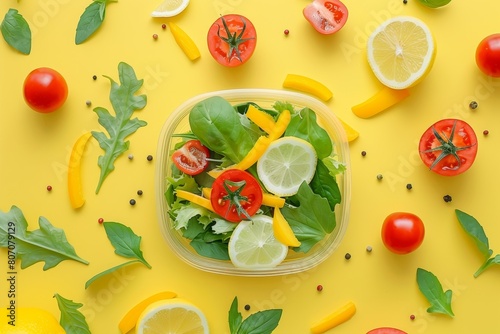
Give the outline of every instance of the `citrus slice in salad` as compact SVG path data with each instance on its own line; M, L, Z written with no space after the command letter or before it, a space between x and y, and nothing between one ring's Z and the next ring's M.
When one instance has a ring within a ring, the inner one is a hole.
M272 142L257 163L257 172L260 179L267 190L272 193L279 196L290 196L296 194L302 182L310 183L314 175L317 163L317 155L315 150L310 143L297 137L290 136L286 136Z
M259 269L274 268L284 260L287 255L288 247L277 240L274 235L273 230L273 222L272 218L266 215L259 215L253 215L252 220L246 220L239 222L232 234L228 244L229 256L233 264L237 267L247 269Z
M172 17L179 14L188 6L189 2L189 0L164 0L151 14L152 17Z
M367 47L368 61L376 77L385 85L394 89L404 89L415 85L426 76L432 67L435 57L436 49L433 37L428 27L420 20L414 17L402 16L389 19L376 28L369 38Z
M174 298L156 302L147 307L142 313L139 318L136 326L137 334L208 334L209 330L208 323L204 314L197 306L185 300L178 298Z

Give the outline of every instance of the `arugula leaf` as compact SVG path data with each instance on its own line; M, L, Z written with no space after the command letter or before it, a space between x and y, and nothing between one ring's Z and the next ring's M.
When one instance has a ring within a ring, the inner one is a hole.
M446 5L452 1L450 0L418 0L420 3L428 7L433 8L438 8Z
M294 248L295 251L307 253L317 242L322 240L327 234L332 232L336 225L336 219L335 214L330 208L328 200L314 193L308 184L303 182L299 188L298 193L295 195L300 205L295 208L286 206L281 209L283 215L290 225L297 238L302 244L298 247Z
M293 115L291 120L285 132L285 136L293 136L298 137L307 141L314 147L319 159L322 159L332 154L333 146L330 137L326 131L321 127L318 124L316 120L316 113L312 110L306 107L301 110L297 113Z
M141 237L136 235L131 228L116 222L104 222L103 224L108 238L115 249L115 253L126 258L132 258L134 260L123 263L95 275L86 282L85 286L86 290L94 281L127 265L137 263L141 263L151 270L152 266L146 261L140 248Z
M425 270L421 268L417 268L417 280L418 286L420 290L426 298L432 305L427 309L427 312L432 313L440 313L448 315L452 317L454 316L451 306L452 293L451 289L444 292L441 284L435 275L430 272Z
M99 118L99 123L106 129L109 134L109 138L102 132L92 131L93 137L98 141L100 146L106 153L98 158L98 164L101 169L99 181L96 191L98 193L105 179L114 169L114 161L129 148L130 142L124 139L138 130L137 129L148 124L144 121L140 120L136 118L130 119L134 111L142 109L146 106L147 98L145 95L134 95L140 88L143 84L143 80L137 80L136 75L132 67L124 62L120 62L118 66L119 78L121 85L119 85L109 77L105 76L109 79L111 83L110 100L116 115L112 116L106 109L99 107L94 109Z
M231 334L271 334L274 329L278 326L282 313L282 309L271 309L257 312L242 320L242 316L238 309L238 301L236 296L231 305L228 316L228 320Z
M500 254L497 254L497 255L493 257L488 259L474 274L474 277L477 277L483 272L487 269L494 265L500 265Z
M17 206L12 206L9 212L5 213L0 211L0 247L9 247L13 244L15 246L14 250L17 258L21 259L21 268L24 269L38 262L45 262L42 270L47 270L57 265L64 260L74 260L86 264L90 263L79 257L76 253L72 245L68 243L64 230L54 227L45 217L39 217L39 225L40 229L32 231L27 230L28 224L21 210ZM14 240L8 237L14 235Z
M22 15L18 13L18 10L10 8L7 12L3 20L0 25L0 29L4 39L9 45L20 52L24 54L30 54L31 48L31 31L29 26L27 22Z
M75 44L78 45L85 41L99 29L103 22L105 17L107 3L111 0L94 0L84 11L80 18L76 29Z
M315 175L314 176L310 183L310 185L314 192L315 193L327 199L331 210L334 211L335 205L341 203L341 193L338 185L334 177L332 177L328 168L323 162L323 161L318 159Z
M56 298L60 312L61 312L60 323L63 328L67 334L92 334L87 323L85 317L78 309L84 305L81 303L76 303L71 300L67 299L56 293L54 296Z

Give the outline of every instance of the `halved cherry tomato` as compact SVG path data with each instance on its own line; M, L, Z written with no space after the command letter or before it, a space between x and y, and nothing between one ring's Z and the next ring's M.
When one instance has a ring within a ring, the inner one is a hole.
M500 77L500 33L496 33L498 34L493 34L486 37L481 41L477 47L476 52L476 63L480 70L485 74L489 76L496 77Z
M392 252L398 254L406 254L414 251L422 244L425 234L425 228L421 219L417 216L411 213L401 212L395 212L386 217L383 223L381 234L384 245Z
M382 328L377 328L369 331L367 334L407 334L407 333L401 330L395 328L387 327L380 327Z
M209 52L217 62L228 67L234 67L242 64L249 60L255 50L257 39L256 31L252 22L242 15L233 14L229 14L220 17L213 23L208 32L207 40Z
M315 0L303 9L303 15L316 30L322 34L326 35L335 33L345 25L348 17L348 11L346 6L338 0Z
M258 211L262 203L263 192L257 180L249 173L245 171L234 169L229 169L218 176L213 183L210 199L215 212L230 222L240 222L241 220L248 219Z
M476 134L469 124L461 120L455 119L444 119L437 122L427 129L422 136L419 143L420 156L425 165L435 172L441 175L450 176L461 174L470 168L474 161L477 153L478 146Z
M58 72L50 68L42 67L43 68L38 68L29 73L24 82L23 88L24 98L27 104L34 110L41 113L49 113L58 109L63 105L67 98L68 92L68 86L63 76Z
M189 140L180 148L173 153L172 158L174 163L179 170L189 175L195 175L199 174L205 170L208 165L207 158L211 157L208 148L204 147L199 140Z

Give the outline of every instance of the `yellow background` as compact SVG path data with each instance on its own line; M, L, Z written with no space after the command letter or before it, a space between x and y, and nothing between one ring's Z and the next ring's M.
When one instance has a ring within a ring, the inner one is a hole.
M308 334L310 325L351 299L357 306L356 316L331 333L364 333L378 326L393 326L411 333L497 333L500 297L498 268L492 268L475 280L472 275L482 262L481 255L455 219L455 207L475 216L486 230L492 250L500 252L498 201L498 164L500 83L481 74L474 61L475 48L482 38L498 31L498 1L456 1L438 10L428 9L414 0L380 0L344 1L350 11L347 25L333 36L320 36L301 15L308 1L260 0L192 0L185 12L171 19L152 19L149 14L160 2L121 0L108 6L104 24L96 34L80 46L73 43L78 18L90 0L4 0L0 5L0 14L14 7L29 21L33 34L32 54L25 57L0 41L0 94L1 98L0 145L0 209L6 213L13 204L21 208L32 230L38 228L38 216L47 217L52 224L65 230L68 240L89 266L68 260L45 272L40 263L23 270L18 266L17 305L41 307L60 317L54 293L84 304L83 309L93 334L118 333L117 324L123 314L140 300L158 291L171 290L199 306L206 313L212 333L228 333L227 311L234 297L238 296L243 317L254 311L270 308L283 308L283 315L275 334ZM251 278L222 276L198 271L179 260L162 240L156 216L154 162L148 162L145 156L155 153L161 127L171 111L188 98L208 91L237 88L280 88L287 73L303 74L322 82L335 93L327 104L335 114L360 132L360 137L351 144L352 196L349 228L337 252L315 269L300 274L281 277ZM363 101L382 88L365 61L366 36L382 21L397 15L413 15L426 22L435 35L439 51L432 71L404 102L371 119L358 119L351 111L352 106ZM82 167L87 204L77 212L70 207L66 186L66 169L71 147L80 134L92 130L102 130L92 109L98 105L110 109L108 75L118 81L117 65L121 60L130 64L144 81L142 92L148 95L148 106L135 115L149 123L130 137L131 149L116 161L116 170L109 175L98 195L93 194L98 178L97 157L102 153L94 139L87 146ZM468 121L478 134L479 150L473 169L457 177L445 178L428 171L418 158L417 143L424 130L437 120L451 116ZM257 51L246 65L231 69L220 66L209 55L205 40L209 26L220 14L241 13L253 21L258 33ZM47 116L30 110L23 101L22 82L31 69L42 66L52 67L63 74L69 86L69 97L63 108ZM114 276L104 278L85 291L84 284L92 275L126 261L115 253L98 221L99 217L129 225L142 239L142 250L152 269L136 264ZM384 249L379 235L383 219L394 211L409 211L421 216L427 229L423 246L410 255L397 256ZM425 313L428 303L418 290L415 277L418 266L433 272L452 293L455 318ZM175 43L169 30L162 30L161 24L172 20L190 34L201 50L201 59L190 62ZM5 279L0 276L0 300L2 307L8 302ZM7 252L1 251L0 267L7 273ZM473 112L467 106L474 99L480 106ZM450 194L454 200L446 204L441 197ZM315 289L319 283L325 287L320 294ZM348 262L343 257L348 251L353 256ZM374 248L370 254L364 250L369 244ZM242 309L245 304L251 305L250 313ZM380 183L375 176L380 173L385 177ZM128 205L131 198L138 200L135 206ZM138 188L145 193L140 197L135 194ZM86 106L85 100L92 100L92 108ZM406 183L414 185L411 191L406 190ZM486 137L481 133L487 129L491 133Z

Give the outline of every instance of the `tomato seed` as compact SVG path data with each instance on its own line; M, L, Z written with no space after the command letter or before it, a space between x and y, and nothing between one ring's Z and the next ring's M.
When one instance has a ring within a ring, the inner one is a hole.
M322 291L323 290L323 286L322 285L318 285L316 289L318 290L316 291Z
M104 220L103 218L99 218L98 221L99 224L101 224L105 221Z
M157 34L153 34L153 36L152 36L154 40L157 40L158 39L158 35Z
M474 110L475 109L478 107L478 103L475 101L471 101L469 105L470 109Z
M47 191L51 191L52 190L52 186L49 185L46 187Z
M134 199L130 199L129 204L130 202L130 205L134 206L136 204L136 200Z
M247 303L244 307L244 308L246 311L250 310L250 305L248 304Z
M452 197L449 195L445 195L444 197L443 195L443 200L446 202L450 202L452 201Z
M487 136L489 133L489 131L488 130L484 130L483 133L483 135Z
M346 253L345 255L345 259L348 260L352 259L351 258L351 254L350 253Z

